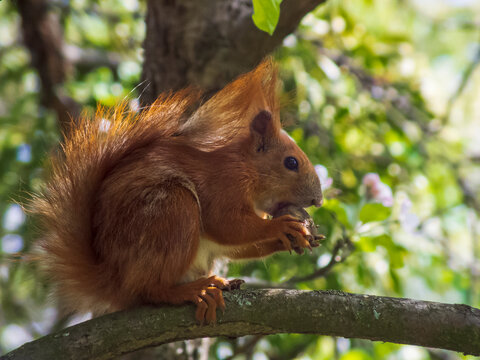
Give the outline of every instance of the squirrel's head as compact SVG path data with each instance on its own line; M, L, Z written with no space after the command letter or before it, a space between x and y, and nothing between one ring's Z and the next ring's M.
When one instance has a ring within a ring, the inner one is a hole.
M254 169L258 175L258 179L255 191L255 206L257 210L273 215L284 206L292 205L298 207L305 208L313 205L318 207L322 205L323 199L320 181L312 164L306 155L280 126L278 119L274 119L272 113L266 110L261 110L253 118L250 125L249 151Z
M251 175L257 177L253 191L253 200L257 210L273 215L284 206L292 205L296 207L322 206L322 193L319 179L309 159L290 137L282 130L279 118L279 100L277 94L278 83L276 67L271 58L267 58L257 68L241 76L226 86L200 107L180 129L179 133L187 137L191 145L206 152L222 149L232 143L237 144L240 138L241 152L246 151Z

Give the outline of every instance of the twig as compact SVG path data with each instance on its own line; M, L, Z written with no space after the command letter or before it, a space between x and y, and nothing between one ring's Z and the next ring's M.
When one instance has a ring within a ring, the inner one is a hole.
M255 335L251 337L242 345L237 347L236 347L232 355L224 359L227 360L231 360L237 356L243 354L247 354L247 355L251 354L251 353L257 344L264 336L262 335Z
M364 69L355 65L352 59L343 53L336 53L323 47L321 42L317 41L312 41L317 47L319 52L330 59L338 66L348 71L357 80L360 87L368 91L374 99L381 100L392 106L392 110L395 109L410 119L416 120L416 122L424 132L431 133L439 129L432 130L428 125L426 120L430 120L431 116L425 110L417 108L413 103L410 94L401 93L398 89L399 85L387 81L386 79L372 76ZM401 128L401 124L390 116L389 119L395 127Z
M462 77L457 89L450 98L447 103L445 114L443 118L444 124L449 118L453 107L458 98L462 95L472 75L476 69L480 64L480 45L478 48L471 62L465 70L462 75Z
M353 244L349 238L345 236L345 238L340 239L336 242L334 247L332 251L331 259L327 265L318 269L314 272L308 275L304 276L295 276L290 279L283 284L287 285L294 284L301 282L310 281L322 277L326 276L330 271L336 264L341 263L345 261L348 255L343 256L339 256L339 253L345 249L350 253L353 248Z

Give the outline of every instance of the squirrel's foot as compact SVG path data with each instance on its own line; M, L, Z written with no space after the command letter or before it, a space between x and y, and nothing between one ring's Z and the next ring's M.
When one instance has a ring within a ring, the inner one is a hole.
M225 310L225 304L221 288L229 281L216 276L210 276L210 277L197 280L196 282L200 282L201 291L198 297L201 301L197 302L196 320L201 324L205 323L210 324L216 322L216 309L219 308L223 311Z
M192 302L197 306L195 318L199 324L211 324L216 322L216 312L217 308L225 311L225 304L221 289L228 281L224 279L214 276L206 278L201 278L195 281L179 285L172 289L166 301L174 304L177 303Z
M194 301L197 305L196 315L195 315L197 322L201 324L205 323L207 324L211 324L216 322L216 311L217 307L224 311L225 307L222 291L216 287L210 286L205 289L201 290L199 294L195 296Z
M245 282L240 279L229 280L216 276L211 276L207 278L201 278L192 282L180 285L175 290L176 296L172 303L179 303L186 301L194 303L197 307L195 316L198 323L203 324L211 324L216 322L216 313L217 307L223 311L225 310L225 300L224 302L222 291L228 291L238 289Z

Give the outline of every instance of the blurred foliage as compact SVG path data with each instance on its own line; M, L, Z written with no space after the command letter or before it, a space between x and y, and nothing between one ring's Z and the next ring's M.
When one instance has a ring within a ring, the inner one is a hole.
M307 275L324 266L332 265L319 278L293 284L300 289L336 289L354 292L467 304L480 307L479 219L480 159L480 100L480 71L476 69L480 58L480 4L473 0L365 0L351 1L329 0L325 5L305 17L296 33L288 36L275 55L280 65L285 103L284 122L291 135L315 163L325 186L325 206L311 212L322 233L328 235L323 246L303 255L279 254L262 261L230 264L230 276L250 277L252 282L274 285ZM60 137L54 113L39 106L39 78L30 65L29 52L22 46L19 28L20 20L12 2L0 1L0 211L2 215L0 263L0 354L63 325L52 302L47 301L47 288L31 266L15 260L14 252L28 250L36 231L15 202L22 202L40 186L46 154L56 149ZM75 1L51 1L65 31L65 41L74 66L65 88L67 94L91 111L99 103L109 106L126 96L133 98L141 73L145 4L133 0ZM468 358L455 353L351 339L294 335L279 335L217 341L211 350L211 358L259 359L451 359Z

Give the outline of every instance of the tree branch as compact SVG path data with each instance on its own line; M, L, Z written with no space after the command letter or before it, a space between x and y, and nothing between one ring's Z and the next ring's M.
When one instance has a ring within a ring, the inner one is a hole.
M225 293L227 309L215 325L203 326L196 325L194 321L194 310L193 306L173 307L145 307L111 314L76 325L26 344L0 358L4 360L31 359L108 359L143 348L180 340L219 336L236 337L248 335L287 333L304 333L368 339L452 350L474 355L480 355L480 310L469 306L448 304L407 299L351 294L335 291L261 290L246 290Z

